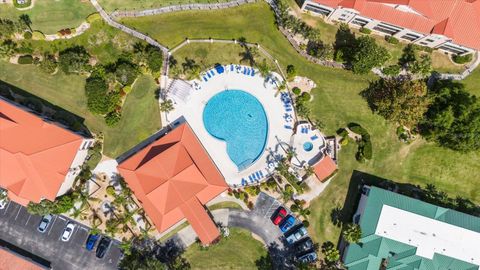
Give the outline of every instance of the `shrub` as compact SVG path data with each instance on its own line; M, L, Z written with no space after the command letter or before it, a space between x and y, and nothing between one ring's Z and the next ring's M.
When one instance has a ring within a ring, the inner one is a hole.
M310 224L308 220L303 220L302 222L304 227L307 228L308 228Z
M54 56L53 55L45 54L44 53L43 61L41 61L39 66L41 70L45 72L45 73L52 74L56 69L58 65Z
M33 31L32 35L32 39L35 40L43 40L45 39L45 35L41 32L37 30Z
M88 23L92 23L93 22L101 19L101 15L97 12L93 13L87 16L86 20Z
M365 158L369 160L372 159L373 152L372 149L372 144L370 139L368 136L368 140L365 140L365 143L363 149L363 154Z
M372 30L368 29L369 28L361 27L359 31L364 34L371 34Z
M113 197L116 196L115 189L114 187L110 185L111 186L107 186L106 191L107 194Z
M388 76L397 76L400 72L400 66L398 65L391 65L382 69L383 73Z
M21 4L16 1L18 0L12 0L13 4L16 8L26 8L30 6L31 4L31 0L25 0L25 2Z
M337 130L337 135L338 135L343 138L347 137L348 135L348 131L346 129L342 128L341 128Z
M33 57L30 55L23 55L19 57L17 63L20 64L32 64L33 62Z
M363 135L367 134L368 136L368 132L363 127L358 124L354 123L350 123L347 125L349 129L353 132L363 136Z
M30 40L31 38L32 40L32 33L30 31L26 31L26 33L25 31L23 35L24 39Z
M86 50L83 46L77 46L69 48L64 50L59 53L59 65L62 71L68 74L70 73L83 72L89 70L89 64L90 56Z
M116 64L115 76L117 81L123 85L131 85L139 74L138 67L132 63L131 63L123 61Z
M399 42L400 41L396 38L392 36L385 36L385 39L388 43L393 44L398 44Z
M286 69L287 77L288 80L292 80L296 75L297 73L296 69L294 65L288 65Z
M131 86L126 86L122 88L123 92L125 92L127 94L131 92L132 88Z
M115 111L108 113L105 117L105 121L108 127L109 126L115 126L120 121L121 117L121 113L116 111Z
M303 92L300 96L299 98L301 102L306 102L311 100L311 95L309 93L305 92Z
M469 63L471 60L472 62L472 54L460 55L456 55L456 54L452 56L452 60L456 63L458 64L462 64Z
M293 94L297 95L297 96L301 94L301 89L297 87L294 87L292 90Z

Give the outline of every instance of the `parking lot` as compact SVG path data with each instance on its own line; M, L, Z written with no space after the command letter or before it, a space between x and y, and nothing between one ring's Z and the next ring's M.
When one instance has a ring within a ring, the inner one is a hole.
M29 214L25 207L10 201L5 208L0 210L0 239L29 252L49 262L52 269L116 269L122 254L117 242L113 240L103 259L98 259L95 255L95 250L91 251L86 250L85 245L86 240L89 234L89 228L66 217L55 215L44 233L39 232L37 228L41 220L41 216L33 215ZM76 224L75 228L68 242L62 242L61 237L62 233L68 221Z

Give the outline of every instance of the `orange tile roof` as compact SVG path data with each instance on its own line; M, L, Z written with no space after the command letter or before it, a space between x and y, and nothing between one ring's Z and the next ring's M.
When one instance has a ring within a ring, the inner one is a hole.
M184 218L189 221L202 243L208 244L218 238L219 232L216 226L210 218L203 206L228 188L223 177L188 124L184 123L126 160L118 166L119 171L142 204L146 212L155 225L159 232L163 232Z
M0 186L8 191L9 198L25 206L29 201L38 202L43 198L54 201L61 186L83 140L82 137L59 126L46 122L41 118L18 107L0 98Z
M33 263L13 254L5 250L1 249L0 250L0 269L3 270L16 270L20 269L25 270L39 270L43 269L43 268Z
M454 43L479 50L480 48L480 0L311 0L317 3L335 8L342 7L354 9L358 11L361 15L426 34L434 33L444 35L452 39ZM400 5L404 5L409 7L421 15L411 13L396 9L386 4Z
M330 156L327 155L323 158L313 166L315 174L320 181L322 182L326 180L330 176L334 173L337 168L336 164L332 159Z

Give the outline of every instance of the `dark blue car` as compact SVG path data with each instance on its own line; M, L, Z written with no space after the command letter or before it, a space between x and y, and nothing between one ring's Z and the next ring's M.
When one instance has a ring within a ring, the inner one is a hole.
M293 216L289 215L288 214L280 224L279 226L282 232L286 232L287 231L295 224L296 220Z
M87 239L86 244L86 249L90 251L93 250L94 247L96 243L99 238L99 235L97 234L90 234Z

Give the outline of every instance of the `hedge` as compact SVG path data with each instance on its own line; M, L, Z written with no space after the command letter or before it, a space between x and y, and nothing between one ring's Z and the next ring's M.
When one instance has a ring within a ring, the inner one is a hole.
M364 34L369 34L373 31L367 28L362 27L359 31Z
M358 124L354 123L350 123L347 125L349 129L353 132L363 136L364 135L369 135L367 131L363 127Z
M20 64L32 64L33 62L33 57L30 55L23 55L19 57L17 63Z
M400 41L396 38L392 36L385 36L385 40L389 43L394 44L398 44L399 42Z
M452 60L456 63L458 64L462 64L469 63L471 60L472 62L472 54L460 55L456 55L456 54L452 56Z

